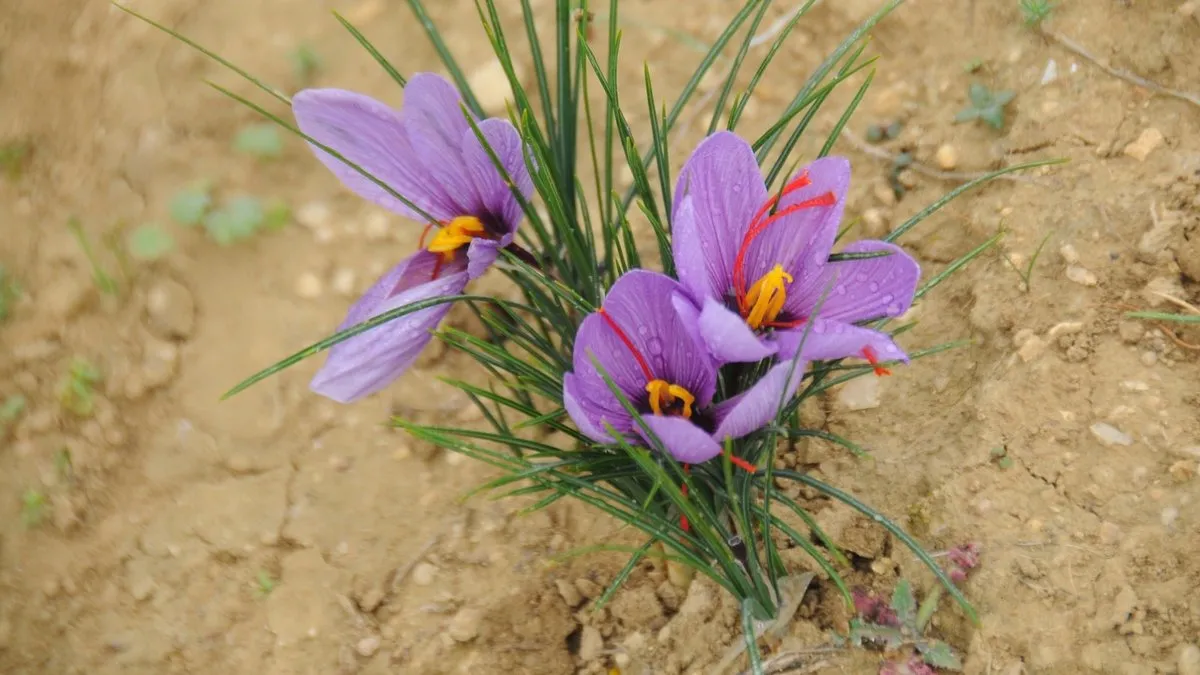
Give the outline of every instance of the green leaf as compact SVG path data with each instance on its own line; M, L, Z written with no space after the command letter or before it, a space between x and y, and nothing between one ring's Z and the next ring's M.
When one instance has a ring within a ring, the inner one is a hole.
M277 199L268 202L264 218L263 227L268 230L274 231L284 228L291 222L292 216L292 212L290 207L286 202Z
M146 261L153 261L162 258L173 250L175 243L174 239L168 231L156 224L143 224L130 233L127 239L127 246L130 253L136 259Z
M1138 312L1128 312L1125 316L1129 318L1175 322L1175 323L1194 324L1200 323L1200 315L1187 315L1148 311L1140 311Z
M323 60L311 45L304 43L295 48L289 55L294 76L302 86L307 86L323 66Z
M176 193L169 206L169 211L172 219L182 225L189 226L194 226L201 223L212 204L212 200L207 185L200 184L183 189Z
M992 97L990 92L986 86L978 82L974 82L969 85L969 91L968 89L969 100L976 109L982 109L988 107L992 102Z
M240 196L232 199L220 209L209 214L204 221L205 229L213 240L224 247L250 237L264 224L265 216L261 203L258 199L250 196Z
M236 136L234 142L235 149L260 159L270 159L279 157L283 150L283 141L276 127L270 123L263 122L244 127Z
M917 603L910 582L905 579L900 579L896 584L891 601L891 607L902 625L914 629L913 623L916 617Z
M963 667L961 661L948 644L939 640L918 641L915 646L920 653L924 662L929 665L946 670L961 671Z

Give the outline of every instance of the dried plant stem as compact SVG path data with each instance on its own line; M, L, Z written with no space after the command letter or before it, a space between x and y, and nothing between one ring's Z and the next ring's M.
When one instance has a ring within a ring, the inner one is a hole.
M1040 32L1048 39L1086 60L1112 76L1161 95L1172 97L1200 107L1200 95L1165 87L1122 68L1115 68L1093 55L1082 46L1066 36L1041 25Z
M989 172L950 172L938 170L920 163L915 160L904 167L920 175L940 180L959 182L967 182L987 176ZM892 163L896 162L898 156L883 148L871 145L848 129L844 127L841 132L841 137L845 139L857 150L872 157ZM996 177L1005 180L1033 184L1036 180L1023 176L1008 174Z
M830 662L823 660L814 660L817 655L837 651L837 648L822 648L781 654L765 661L762 665L762 671L764 675L777 675L785 673L815 673L822 672L831 667ZM751 675L751 671L747 670L738 675Z

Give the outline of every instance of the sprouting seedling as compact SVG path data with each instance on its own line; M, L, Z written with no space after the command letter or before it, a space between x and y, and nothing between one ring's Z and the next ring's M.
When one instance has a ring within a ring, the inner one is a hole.
M1007 453L1006 447L1002 446L995 446L989 452L989 456L991 461L1002 470L1008 470L1013 464L1013 459Z
M873 124L868 127L865 135L868 142L873 143L879 143L885 140L892 140L898 138L903 129L903 124L899 121L893 121L887 124Z
M160 259L168 254L173 250L175 243L173 236L167 230L156 224L148 223L140 226L127 235L126 247L130 255L135 259L148 262Z
M8 179L13 181L18 180L21 176L32 150L32 145L29 141L22 139L5 141L0 147L0 170Z
M178 223L185 226L194 226L200 224L212 206L212 201L209 186L203 182L182 189L174 195L169 207L170 217Z
M1057 3L1052 0L1018 0L1018 5L1021 12L1023 21L1027 26L1036 27L1040 25L1044 20L1048 18Z
M919 606L909 581L901 579L897 583L889 602L861 591L855 591L853 598L858 617L850 621L849 641L853 646L882 648L890 653L907 646L910 650L884 663L879 671L880 675L898 675L902 673L933 674L932 667L957 671L962 669L961 661L948 644L924 634L944 592L943 586L935 586ZM959 584L966 579L968 572L979 565L980 548L973 543L949 550L946 554L949 563L949 577Z
M0 406L0 440L5 437L9 429L19 418L25 409L27 404L26 397L17 393L6 398Z
M60 405L67 410L80 417L89 417L94 410L94 388L102 379L102 375L96 367L83 358L77 357L72 361L67 373L60 379L57 390Z
M21 501L21 521L24 526L31 529L40 525L44 518L48 500L47 495L43 492L34 488L29 488L22 494Z
M274 590L278 583L266 570L260 569L256 575L256 582L259 594L263 596L267 596Z
M1018 265L1013 259L1006 254L1004 256L1006 260L1022 280L1022 287L1025 292L1029 292L1031 288L1032 273L1037 260L1054 233L1050 232L1042 239L1023 268Z
M1015 98L1015 92L1008 90L992 91L982 84L977 82L971 84L969 88L969 105L957 114L955 120L960 123L980 119L995 129L1002 129L1005 123L1004 108Z
M257 123L245 127L239 131L234 140L234 149L260 159L273 159L278 157L282 154L283 146L283 140L276 126L272 123Z
M964 66L964 72L972 74L981 70L984 66L984 62L982 58L976 57L967 62Z
M119 293L119 287L116 280L104 270L96 257L90 241L77 217L71 217L68 221L68 227L76 239L84 253L92 269L94 283L102 292L114 296Z
M204 227L210 237L220 245L227 246L250 237L256 233L266 222L266 214L260 200L254 197L242 195L231 199L219 209L211 212L203 220Z
M53 461L56 475L64 482L70 482L74 476L74 468L70 450L64 446L54 454Z
M290 60L295 78L302 86L308 86L323 66L323 59L310 44L304 43L295 48L289 55Z
M0 264L0 321L4 320L11 312L14 305L21 295L21 289L19 283Z

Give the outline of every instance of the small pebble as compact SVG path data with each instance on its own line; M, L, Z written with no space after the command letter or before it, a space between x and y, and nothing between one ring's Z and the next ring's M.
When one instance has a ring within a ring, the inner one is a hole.
M191 336L195 322L195 304L191 293L183 284L168 278L156 282L147 293L145 307L150 330L163 339L185 339Z
M1144 392L1149 390L1149 385L1141 381L1128 380L1120 382L1119 386L1122 391L1131 393Z
M483 612L475 608L462 608L451 620L447 632L453 640L462 643L468 642L478 637L479 627L483 618Z
M1177 455L1186 458L1190 458L1200 460L1200 445L1194 445L1192 446L1186 446L1175 449L1172 452Z
M369 636L358 641L355 647L356 652L364 658L368 658L374 655L378 650L381 644L381 639L377 636Z
M323 292L323 284L320 278L315 274L310 272L306 272L297 279L295 286L295 291L298 296L305 299L314 299L320 297Z
M1094 273L1079 265L1071 265L1066 270L1066 275L1067 279L1075 283L1086 286L1097 286L1098 280Z
M836 396L837 403L847 411L857 411L877 408L881 405L880 390L880 378L871 375L867 375L851 380L840 387Z
M956 147L950 144L943 144L936 150L936 161L939 167L944 170L949 171L956 169L959 163L959 153Z
M1113 523L1105 521L1101 523L1099 530L1099 539L1102 544L1107 545L1114 545L1120 540L1121 534L1120 527Z
M438 572L438 568L430 563L423 562L416 565L411 573L411 577L414 583L419 586L428 586L432 584Z
M1109 424L1102 422L1098 422L1091 425L1090 430L1096 438L1106 445L1112 446L1116 445L1125 446L1130 446L1133 442L1133 438L1115 427Z
M1145 334L1145 328L1140 322L1134 321L1121 321L1118 325L1118 332L1123 342L1127 344L1135 344L1139 342Z
M1036 359L1044 353L1048 345L1046 341L1035 335L1026 339L1018 351L1019 356L1023 362L1028 363Z
M40 309L48 314L50 318L61 322L74 318L84 307L91 296L94 287L89 281L70 274L60 274L46 286L37 293L37 304Z
M579 657L585 664L599 658L604 648L604 642L601 634L598 629L590 625L585 625L582 630L579 649Z
M584 598L592 599L597 597L604 591L597 583L585 578L577 578L574 583L577 589Z
M1144 161L1150 154L1164 143L1165 139L1162 133L1154 127L1145 129L1138 138L1125 147L1124 154L1139 161Z
M1180 650L1177 659L1176 664L1178 675L1200 675L1200 646L1193 644L1186 644Z
M355 294L356 278L355 270L348 268L340 268L334 274L331 283L333 290L340 295L344 297L349 297Z
M332 211L328 204L324 202L311 202L301 206L296 212L296 220L305 227L315 231L321 229L326 228L330 221L332 216Z
M1070 244L1063 244L1059 249L1059 253L1064 262L1070 265L1075 265L1080 262L1080 258L1075 248Z
M1160 514L1160 519L1163 526L1167 528L1172 527L1179 516L1179 510L1174 507L1165 507Z
M1195 462L1188 460L1179 460L1171 465L1168 472L1177 482L1185 482L1190 480L1196 476L1197 471Z
M582 604L584 598L577 588L571 583L565 580L560 579L555 582L560 595L568 607L575 608Z
M378 211L372 211L367 215L364 225L364 233L368 240L377 241L382 240L387 238L391 232L391 227L387 215Z
M1153 366L1157 363L1158 357L1154 351L1147 350L1140 355L1140 360L1143 365L1148 367Z

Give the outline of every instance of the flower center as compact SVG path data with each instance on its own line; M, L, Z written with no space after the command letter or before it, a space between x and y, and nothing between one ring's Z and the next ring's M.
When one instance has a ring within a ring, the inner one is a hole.
M752 285L746 294L740 310L748 325L753 329L757 330L765 324L769 324L775 321L783 307L786 297L786 285L794 281L792 275L784 271L782 265L777 264Z
M427 247L428 251L442 254L443 262L449 262L453 257L455 251L465 245L469 244L472 239L485 235L486 228L480 219L473 216L460 216L454 218L439 229Z
M784 187L781 193L768 199L756 213L748 227L735 258L732 273L732 281L739 311L750 327L757 330L764 326L781 327L776 321L786 298L786 283L792 283L793 277L778 263L751 286L747 287L746 260L751 243L769 227L780 219L804 209L834 205L837 197L831 192L775 210L780 200L784 197L812 184L806 170Z
M649 403L652 411L655 415L675 415L690 418L692 414L692 407L696 398L685 388L679 385L670 383L661 379L654 379L647 383L646 390L650 395Z
M630 352L647 380L645 389L649 394L649 403L652 413L659 416L668 415L681 416L689 419L692 414L692 407L695 401L694 395L684 387L655 377L648 362L625 332L604 309L600 308L597 312Z

